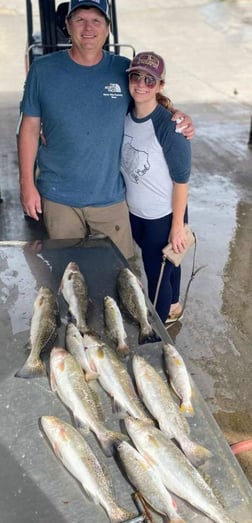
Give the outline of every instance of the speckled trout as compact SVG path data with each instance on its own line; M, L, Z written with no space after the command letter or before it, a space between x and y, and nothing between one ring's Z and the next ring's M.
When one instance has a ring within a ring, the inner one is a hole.
M117 288L122 303L126 309L139 325L140 329L138 344L142 344L155 342L160 340L160 338L154 330L151 325L148 318L148 311L142 286L137 277L133 274L131 270L127 268L122 268L119 273L117 280Z
M86 319L88 306L88 292L86 282L84 277L80 270L78 265L74 262L69 262L64 272L61 282L59 290L63 295L65 300L68 304L69 308L69 312L76 323L77 327L82 334L88 330L89 330Z
M92 378L92 374L96 377L101 385L113 400L114 405L114 409L121 413L122 417L127 413L136 418L145 419L150 421L142 403L134 389L133 383L125 365L118 358L114 350L93 334L86 334L84 337L87 353L88 365L86 369L86 379Z
M175 444L166 437L160 430L153 426L149 426L140 420L135 420L127 416L125 420L127 431L139 452L143 455L148 462L157 467L158 472L162 481L169 491L188 502L193 507L200 511L216 523L236 523L228 515L212 490L195 467L189 461Z
M77 425L81 426L87 432L90 430L94 432L104 451L107 456L112 456L114 448L113 446L115 441L125 439L125 435L121 433L115 432L108 430L100 420L100 416L94 398L94 394L85 380L82 368L72 355L62 348L53 347L50 357L50 381L52 390L57 393L62 402L70 409L74 416Z
M133 514L118 505L113 495L111 486L106 474L104 472L104 466L102 466L85 440L74 427L54 416L42 416L41 420L41 424L44 431L51 444L56 455L70 473L78 480L89 497L91 497L95 504L101 505L107 513L111 523L121 523L133 517Z
M74 323L70 322L66 325L66 333L65 340L66 348L78 362L81 366L84 370L88 364L86 352L85 347L84 338Z
M109 296L104 296L104 317L106 329L106 335L114 341L116 345L115 349L118 355L123 357L128 355L130 351L128 346L126 342L127 334L125 330L121 312L118 305L116 301L113 297Z
M46 376L46 372L45 367L41 358L41 353L52 347L57 336L57 328L59 325L59 309L57 301L52 291L47 287L41 286L33 305L33 312L31 321L29 345L30 353L23 367L16 372L15 376L23 378L35 378L43 376Z
M157 421L161 430L167 434L169 438L174 438L178 443L188 458L194 465L198 466L211 457L211 451L193 441L189 438L190 429L188 424L172 397L167 383L165 383L154 367L143 358L135 354L133 360L133 370L139 394L148 410Z
M185 363L181 355L174 346L168 343L164 343L163 348L165 363L165 368L168 375L169 381L174 391L181 400L180 409L185 415L194 415L194 409L192 403L192 391L190 379Z
M168 516L170 523L185 523L184 519L179 516L175 502L161 480L156 468L145 460L143 456L127 442L122 442L116 447L129 480L145 499L154 510L159 513Z

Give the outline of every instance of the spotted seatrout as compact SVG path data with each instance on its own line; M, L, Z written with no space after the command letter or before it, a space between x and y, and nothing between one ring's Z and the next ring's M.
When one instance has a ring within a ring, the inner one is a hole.
M84 337L87 352L88 366L86 369L86 379L93 374L98 378L99 382L104 389L113 399L115 409L122 413L123 418L126 412L136 418L149 419L145 411L144 407L135 391L131 378L124 364L118 358L114 350L94 335L87 333Z
M57 328L59 325L59 310L57 301L52 291L47 287L41 287L34 302L31 322L29 343L30 353L23 367L16 372L15 376L23 378L35 378L47 375L45 368L40 356L42 352L52 347L57 336Z
M139 452L143 455L148 462L157 467L158 472L162 481L169 491L188 502L190 505L203 513L216 523L235 523L228 515L212 490L195 467L189 461L175 444L171 441L157 428L146 424L142 421L127 417L125 420L127 431Z
M106 332L109 337L116 343L116 352L121 356L126 356L130 352L128 346L126 342L127 335L124 326L122 317L121 312L115 299L110 296L104 296L104 317L106 328Z
M139 344L152 343L160 340L160 338L154 330L151 325L148 318L148 311L142 286L141 285L137 277L133 274L131 270L127 268L124 268L120 270L117 280L117 288L122 303L126 309L134 319L140 325L139 341L138 339Z
M84 277L80 270L78 265L74 262L69 262L64 272L61 282L59 290L63 295L65 300L68 304L69 308L69 312L76 323L77 327L82 334L88 330L89 330L86 319L88 306L88 292L86 282Z
M101 421L97 406L95 402L93 393L85 380L82 368L72 355L62 348L53 347L50 357L50 381L52 390L57 393L62 402L70 409L73 414L77 424L87 431L90 429L95 434L107 456L112 456L114 448L113 446L115 441L125 439L125 435L121 433L111 431L107 429Z
M194 415L194 409L192 403L192 391L190 379L185 363L182 357L175 347L168 343L163 343L163 349L165 362L165 366L169 379L169 381L173 389L181 401L180 408L181 412L187 415Z
M84 340L84 337L74 323L69 322L66 327L66 333L65 340L66 348L78 362L81 365L82 369L85 369L87 365L87 359Z
M144 457L127 442L122 442L116 447L127 475L130 481L136 489L145 499L154 510L159 513L168 516L170 523L186 523L178 514L175 502L161 480L154 466L147 462Z
M143 358L134 354L133 361L133 370L139 394L148 410L157 421L161 430L167 434L169 438L173 438L177 441L188 458L194 465L198 466L211 457L211 451L193 441L189 438L190 428L185 418L174 401L169 390L168 384L166 384L156 370Z
M81 484L86 493L91 497L95 504L101 505L107 513L111 523L121 523L133 517L133 514L118 505L113 495L111 486L106 474L104 472L104 466L102 466L87 443L77 430L69 424L53 416L42 416L41 420L41 424L44 431L51 444L56 455L66 468Z

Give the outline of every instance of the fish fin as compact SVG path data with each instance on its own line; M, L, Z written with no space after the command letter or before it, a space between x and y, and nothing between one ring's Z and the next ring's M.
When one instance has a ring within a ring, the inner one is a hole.
M93 492L88 489L86 481L85 483L82 483L82 485L86 498L93 503L97 505L99 505L99 501L98 496L95 496Z
M147 426L153 427L151 426L156 426L155 423L155 422L152 418L148 417L144 417L146 418L142 418L142 422L143 420L144 422Z
M184 415L189 416L191 417L195 415L195 412L193 406L190 401L184 402L182 400L182 402L179 408L180 408L180 410Z
M203 465L206 461L212 457L212 453L206 448L194 442L188 438L184 438L178 441L183 451L192 464L196 467Z
M153 343L158 342L161 340L160 336L157 334L153 328L151 328L147 330L145 329L140 330L138 341L138 344L141 345L149 343Z
M113 431L106 431L106 432L101 438L100 436L100 441L102 448L104 452L107 457L111 457L114 454L116 446L122 441L129 441L129 437L126 435L122 433Z
M90 370L91 371L85 372L84 371L84 376L86 381L88 382L92 380L97 380L99 376L100 375L96 372L94 372Z
M51 368L50 371L50 386L52 391L55 392L57 391L57 387L54 373L53 372Z
M62 277L57 293L57 295L59 295L63 293L63 287L64 287L63 283L63 279Z
M39 358L36 360L32 360L28 358L23 367L18 370L15 374L15 377L30 379L42 377L46 376L46 370L44 365L41 359Z
M123 358L127 357L130 353L130 351L129 346L125 343L120 343L122 344L118 344L115 350L116 350L117 355L121 358Z

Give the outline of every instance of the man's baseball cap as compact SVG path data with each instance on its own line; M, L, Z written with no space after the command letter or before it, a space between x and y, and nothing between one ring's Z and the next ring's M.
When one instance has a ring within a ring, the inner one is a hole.
M165 80L165 64L163 58L157 54L153 52L141 52L136 55L133 59L129 67L126 72L138 71L142 71L153 76L159 80Z
M107 0L95 0L91 1L87 0L71 0L69 3L69 7L67 15L68 18L72 13L74 11L80 7L92 7L96 8L101 11L101 12L105 17L108 21L110 21L109 10L109 6Z

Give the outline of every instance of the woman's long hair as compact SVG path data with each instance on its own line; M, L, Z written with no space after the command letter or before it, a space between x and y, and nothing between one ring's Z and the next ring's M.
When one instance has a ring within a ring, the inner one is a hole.
M157 102L163 106L168 110L172 112L173 112L173 105L170 99L166 96L160 92L156 94L156 98ZM164 81L161 80L160 82L160 86L162 86L164 85Z
M157 93L156 96L157 102L163 106L168 110L172 112L173 108L173 105L170 99L166 96L160 93Z

